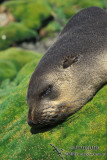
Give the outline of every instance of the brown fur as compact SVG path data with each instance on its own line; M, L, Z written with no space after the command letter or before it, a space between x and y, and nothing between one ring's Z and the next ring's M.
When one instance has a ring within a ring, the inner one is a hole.
M29 84L27 96L27 100L29 108L28 123L32 126L33 129L49 127L58 123L64 120L69 116L76 112L92 98L95 94L101 87L103 85L107 83L107 12L99 8L95 7L91 7L81 11L72 17L63 30L60 34L56 41L48 50L41 60L33 73Z

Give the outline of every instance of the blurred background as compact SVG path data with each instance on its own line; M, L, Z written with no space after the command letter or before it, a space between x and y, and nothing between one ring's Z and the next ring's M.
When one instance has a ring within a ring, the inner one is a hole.
M10 0L0 0L1 5L0 6L0 50L4 50L8 48L13 46L15 47L19 47L30 50L33 50L37 52L44 53L47 49L53 42L58 34L71 17L75 14L80 10L87 7L92 6L97 6L106 9L106 5L107 1L105 0L62 0Z
M58 128L58 127L54 130L47 133L35 135L32 136L30 132L30 127L28 126L26 121L28 112L28 108L26 100L26 94L30 77L36 66L41 58L48 48L52 45L59 33L63 28L70 18L79 11L84 8L92 6L96 6L102 8L106 10L107 4L107 0L0 0L0 131L1 135L0 148L1 153L0 156L0 160L19 160L23 159L28 160L45 160L50 159L54 160L62 158L57 155L53 150L49 143L51 143L65 150L76 144L81 146L82 144L87 146L94 145L101 145L101 151L104 152L106 140L104 138L106 134L106 129L104 128L105 122L105 112L106 103L105 99L107 99L105 96L107 92L107 88L101 92L97 98L89 104L89 110L83 110L83 118L79 117L79 119L74 116L73 120L78 120L71 126L71 122L62 126L62 128ZM104 160L103 157L98 156L97 159ZM95 115L99 115L99 118L95 119ZM78 156L73 158L79 160Z

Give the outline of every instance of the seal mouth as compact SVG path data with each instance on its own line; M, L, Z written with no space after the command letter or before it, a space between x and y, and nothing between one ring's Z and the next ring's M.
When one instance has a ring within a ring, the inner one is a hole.
M56 125L52 126L46 126L42 128L43 127L39 128L40 127L36 128L38 127L34 128L36 127L31 127L30 132L33 134L42 133L50 130L54 128Z
M54 128L58 125L62 124L62 122L64 122L67 117L64 119L64 118L60 120L53 123L50 121L49 124L39 125L33 124L35 125L31 126L30 132L33 134L42 133L50 130Z
M43 113L43 111L40 113L36 113L36 115L34 115L34 120L31 122L29 119L28 117L28 124L30 125L31 129L32 130L30 130L32 134L40 133L45 132L52 129L53 128L65 121L69 115L70 111L69 113L69 109L72 107L65 107L65 105L60 105L59 107L59 105L52 108L56 109L54 108L57 107L57 110L53 110L49 112L45 112L47 111L45 109Z
M37 123L33 122L35 123L28 121L28 123L31 128L31 130L30 130L32 134L34 134L47 131L53 128L58 124L58 120L57 119L58 115L54 115L53 117L49 117L49 115L46 117L44 117L44 116L39 119L39 121L35 122ZM30 123L32 124L29 124Z

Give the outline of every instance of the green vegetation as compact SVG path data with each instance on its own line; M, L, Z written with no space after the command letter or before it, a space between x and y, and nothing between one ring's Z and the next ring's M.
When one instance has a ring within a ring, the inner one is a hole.
M53 21L49 23L44 29L44 31L50 36L54 36L52 35L56 32L60 32L60 31L62 28L60 24L57 22Z
M39 54L38 54L35 56L35 53L34 53L27 51L17 48L12 48L10 49L9 49L5 51L0 52L0 82L4 80L5 79L9 78L10 80L14 78L15 78L15 77L20 69L27 63L34 59L36 57L38 57L38 58L42 56Z
M71 17L76 13L83 8L85 8L91 6L97 6L102 8L106 8L106 5L104 0L94 0L96 1L90 0L86 1L82 0L83 1L73 0L30 0L32 1L26 0L20 0L18 1L14 0L12 1L8 1L2 4L7 7L10 12L12 13L15 18L16 22L10 23L9 25L0 28L0 50L3 50L15 44L17 44L17 42L21 42L25 40L35 39L39 36L37 33L40 29L44 27L47 34L49 36L56 32L59 32Z
M56 11L55 13L57 13L57 16L63 19L64 18L63 15L65 15L65 16L67 19L74 15L76 13L83 8L86 8L92 6L96 6L102 8L106 8L106 2L103 0L93 0L95 1L91 0L86 0L88 1L80 0L82 1L74 0L62 0L64 1L60 0L48 0L48 1L51 5L52 9ZM63 14L60 14L61 12L59 14L59 10L63 10L62 11ZM62 15L62 17L60 16Z
M24 25L27 26L28 28L32 28L32 29L39 29L40 28L43 21L46 20L50 16L52 15L58 18L58 19L66 21L65 20L68 20L68 18L71 18L71 16L73 16L75 13L77 13L79 10L83 8L90 7L90 6L97 6L97 7L106 8L106 5L104 0L87 0L87 1L81 0L81 1L78 1L78 0L31 0L30 2L29 0L23 0L22 2L21 0L18 1L10 1L5 3L5 6L7 6L16 19L18 21L24 24ZM64 17L67 18L67 19L64 20Z
M28 0L20 1L21 0L17 1L9 2L5 3L5 6L7 6L16 19L18 21L24 24L26 27L34 29L39 29L41 26L43 21L48 18L51 14L51 9L47 2L44 0L35 0L37 1L32 0L30 1Z
M14 43L20 42L25 40L29 40L33 38L36 38L37 34L35 31L29 29L21 24L17 23L11 23L7 26L3 27L0 28L0 50L7 49L5 48L11 47L9 46L16 44ZM5 38L2 37L4 36Z
M107 90L107 86L101 89L93 99L79 111L75 114L70 117L67 121L53 129L44 133L39 133L35 135L31 135L30 128L27 124L26 119L27 119L28 109L26 101L26 94L29 80L34 69L40 59L42 55L32 53L27 51L21 50L21 54L17 49L13 48L8 50L3 53L0 53L0 58L3 59L4 54L4 59L9 58L16 62L21 68L18 73L16 77L13 81L6 79L1 83L0 88L0 121L1 143L1 155L0 160L15 159L26 160L41 159L45 160L46 159L55 160L60 158L61 155L65 159L70 160L71 158L78 160L89 159L93 159L105 160L106 156L102 155L98 156L70 156L70 152L83 153L106 153L106 131L105 122L106 118ZM75 150L75 146L96 146L100 148L97 150ZM18 56L24 56L19 58L24 62L18 61ZM74 146L74 150L71 150L71 146ZM62 151L57 149L64 149ZM58 155L58 152L62 153ZM24 61L22 60L27 59Z
M0 82L6 78L10 78L9 79L14 77L16 75L17 71L15 65L10 61L6 60L2 60L1 62L0 60Z

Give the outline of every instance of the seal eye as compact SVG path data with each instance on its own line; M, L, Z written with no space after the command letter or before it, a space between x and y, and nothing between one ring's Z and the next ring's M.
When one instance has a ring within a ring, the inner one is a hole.
M44 98L45 96L49 95L52 89L52 86L50 85L49 84L48 88L47 88L42 92L41 92L39 96L40 98Z

